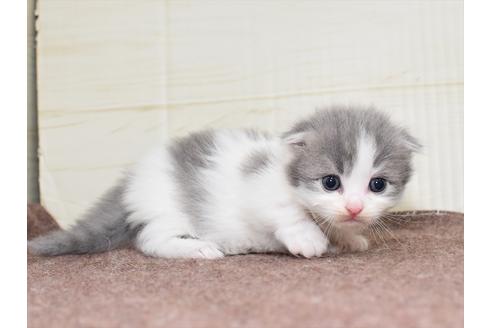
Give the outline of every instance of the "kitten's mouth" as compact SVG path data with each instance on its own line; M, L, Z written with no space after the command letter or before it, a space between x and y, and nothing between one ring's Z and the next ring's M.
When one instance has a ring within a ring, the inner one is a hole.
M369 225L368 218L359 217L353 218L349 216L341 216L333 218L325 218L311 211L309 211L313 219L318 225L323 226L330 225L341 228L361 228Z

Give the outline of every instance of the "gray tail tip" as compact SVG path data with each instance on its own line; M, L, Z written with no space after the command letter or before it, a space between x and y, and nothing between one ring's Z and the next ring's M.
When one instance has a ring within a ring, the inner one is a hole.
M28 239L27 244L27 250L29 254L36 255L43 255L43 249L40 244L41 243L35 239L30 241Z
M34 255L49 255L48 246L45 240L43 240L43 237L39 237L34 239L27 242L27 250L29 254Z
M70 249L69 245L66 241L66 232L59 230L60 231L55 231L42 236L37 237L27 242L27 247L28 253L34 255L51 256L58 255L66 253Z

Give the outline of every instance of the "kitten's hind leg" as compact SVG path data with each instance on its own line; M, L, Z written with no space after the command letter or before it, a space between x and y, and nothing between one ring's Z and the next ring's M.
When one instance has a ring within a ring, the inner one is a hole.
M143 248L142 251L146 254L151 256L169 258L186 258L209 259L216 259L224 257L224 255L218 248L216 244L198 239L190 238L192 236L178 236L169 239L156 247L151 247Z
M170 230L164 231L155 229L157 228L151 224L142 229L135 239L136 247L145 254L153 257L174 258L190 258L215 259L224 257L224 255L215 243L201 240L195 237L190 233Z

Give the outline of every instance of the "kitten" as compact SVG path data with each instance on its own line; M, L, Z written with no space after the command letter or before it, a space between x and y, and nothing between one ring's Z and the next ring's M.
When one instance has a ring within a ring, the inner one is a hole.
M28 245L32 253L46 255L103 252L132 242L143 253L151 256L169 258L200 258L213 259L235 254L274 252L289 252L294 255L308 258L321 256L327 252L340 250L361 251L368 249L368 241L362 234L365 228L372 224L396 203L411 175L411 156L419 147L418 142L403 129L392 124L385 115L373 110L335 108L320 111L294 125L292 129L278 137L250 130L227 130L198 132L172 142L169 146L157 148L133 167L126 176L114 187L77 223L67 231L59 230L33 240Z

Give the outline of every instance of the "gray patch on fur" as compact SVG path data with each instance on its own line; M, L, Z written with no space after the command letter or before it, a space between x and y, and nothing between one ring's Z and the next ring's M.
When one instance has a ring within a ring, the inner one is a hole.
M183 239L198 239L200 238L187 234L183 235L176 236L178 237L176 238Z
M125 182L122 181L111 189L72 227L67 230L58 230L36 238L28 242L28 249L34 254L55 256L53 255L93 253L102 252L126 245L134 238L140 227L131 227L126 219L130 213L126 210L122 201L122 197L125 187Z
M269 154L264 150L255 150L248 154L246 159L242 164L240 168L242 173L245 175L258 174L265 170L272 162Z
M339 107L335 107L330 109L319 111L307 119L296 124L284 137L302 132L305 136L305 145L301 147L294 147L295 156L288 169L290 182L294 186L304 185L308 188L319 182L320 178L330 174L341 175L345 173L350 173L356 160L358 141L363 131L370 137L374 138L376 146L375 166L381 167L380 176L387 179L396 189L396 194L401 192L412 174L411 159L412 152L419 147L415 139L409 135L407 131L391 123L387 116L371 108L367 109L355 109Z
M210 157L216 152L215 135L214 131L202 131L176 140L168 149L174 161L174 176L181 192L181 198L182 210L193 218L200 219L203 213L202 208L208 197L208 192L200 178L200 170L211 168L214 164Z

